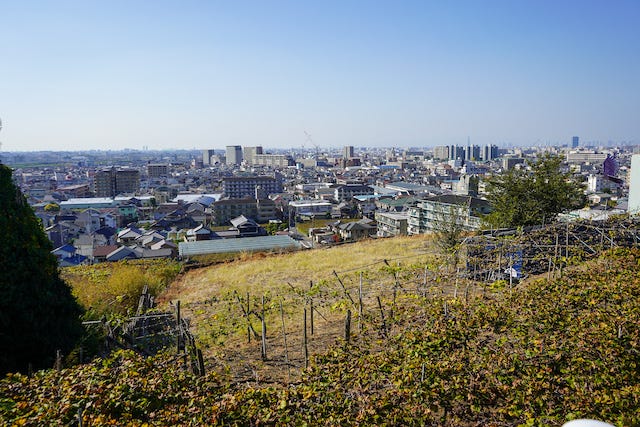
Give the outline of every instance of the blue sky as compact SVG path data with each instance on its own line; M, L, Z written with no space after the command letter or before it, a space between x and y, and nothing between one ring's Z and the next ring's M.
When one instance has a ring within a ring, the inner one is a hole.
M640 141L640 1L485 0L469 1L268 1L157 1L0 1L0 117L5 125L0 133L3 151L41 150L122 149L222 148L228 144L292 147L308 146L305 130L319 146L429 146L470 142L525 145L567 142L576 134L584 141Z

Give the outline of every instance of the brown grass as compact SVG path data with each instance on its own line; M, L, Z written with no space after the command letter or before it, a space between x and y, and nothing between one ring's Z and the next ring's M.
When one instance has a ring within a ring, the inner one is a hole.
M435 272L430 277L429 293L437 287L437 295L441 295L445 287L451 294L452 284L434 280L436 271L441 265L428 237L417 236L400 238L367 240L358 243L285 254L246 254L233 261L187 271L159 297L161 303L180 300L185 315L191 319L193 331L204 352L208 367L227 373L235 380L283 381L296 379L304 365L302 330L304 308L308 309L312 300L315 307L315 334L311 336L309 324L309 352L313 354L324 351L343 337L346 309L352 310L352 329L355 337L359 321L371 325L379 321L378 296L382 299L387 315L391 310L392 292L395 282L393 269L404 287L397 292L415 292L415 287L422 284L425 265ZM267 324L267 360L261 360L259 339L248 340L247 326L249 321L260 335L261 298L265 296L265 317ZM361 271L363 275L363 295L364 319L358 319L358 285ZM291 370L286 367L280 307L282 301L287 343ZM242 315L247 303L247 293L250 299L250 309L255 312L248 319ZM353 305L334 274L335 269L355 303Z
M190 271L168 288L161 298L165 301L179 299L184 303L203 301L221 293L235 290L242 294L248 292L264 294L268 292L278 294L284 291L289 292L290 288L287 283L306 287L310 281L332 278L332 271L342 272L358 270L365 270L371 266L384 260L392 260L404 259L411 261L412 257L418 260L431 256L434 252L426 245L429 241L422 236L389 239L368 240L353 244L348 244L319 249L267 256L263 254L247 254L244 259L236 257L233 261Z

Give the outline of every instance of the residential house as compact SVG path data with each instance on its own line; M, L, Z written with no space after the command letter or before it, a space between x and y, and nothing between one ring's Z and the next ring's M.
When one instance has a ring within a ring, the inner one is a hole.
M171 248L164 248L154 249L137 246L132 248L136 255L136 259L147 259L164 258L168 258L174 256L175 250Z
M93 257L93 252L95 245L95 240L93 234L82 234L74 241L74 245L77 250L78 254L85 256L92 260Z
M373 218L374 214L376 210L376 202L379 196L375 195L364 195L360 196L355 196L354 201L356 204L359 215L363 217Z
M71 221L60 221L44 229L47 236L52 243L54 247L58 247L70 242L79 237L82 231L82 228Z
M156 220L150 227L156 230L187 229L192 228L198 225L198 223L191 216L187 214L183 208L179 208L167 214Z
M370 221L360 221L354 222L342 223L338 225L337 230L342 240L347 241L356 241L375 236L376 231L376 227L372 225Z
M185 237L185 241L194 242L192 241L210 240L212 235L212 231L208 228L201 224L195 228L187 230Z
M108 255L112 253L120 247L116 245L106 245L104 246L98 246L93 249L93 253L92 258L95 263L102 262L106 261Z
M137 228L133 227L127 227L119 232L117 236L117 242L124 244L134 244L137 239L143 235L143 231Z
M122 204L117 207L120 221L120 226L125 226L129 224L138 220L138 209L136 205L132 203L127 204Z
M162 240L151 245L150 249L154 250L165 249L170 249L171 253L170 257L174 258L177 256L178 250L178 245L170 241L166 240Z
M58 261L60 267L76 266L88 263L88 258L85 256L76 253L77 249L73 246L68 243L53 250L51 253L55 255Z
M139 257L135 250L129 247L125 246L121 246L116 249L107 255L106 256L106 261L113 262L122 260L127 259L135 259L139 258Z
M103 226L94 232L93 236L94 236L96 246L107 245L111 245L115 244L116 240L117 233L115 228L111 226Z
M139 237L135 241L138 246L149 248L156 243L165 240L165 236L157 231L151 230L145 232Z
M230 221L234 229L238 230L239 237L250 237L263 236L267 235L267 231L253 220L242 215L236 218L235 218Z
M330 215L333 207L332 203L328 201L320 200L301 200L297 201L293 201L289 203L289 209L292 215L298 216L317 217Z

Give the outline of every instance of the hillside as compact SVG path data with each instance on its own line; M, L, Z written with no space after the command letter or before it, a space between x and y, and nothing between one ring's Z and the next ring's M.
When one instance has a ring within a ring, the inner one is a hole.
M188 271L170 286L159 298L160 304L181 300L183 314L192 320L192 329L203 349L207 365L229 375L232 380L258 379L268 381L289 381L298 377L305 364L303 345L304 311L306 307L308 327L307 350L310 355L325 350L344 334L344 319L348 308L353 312L354 328L365 320L358 318L358 290L362 287L363 317L378 309L376 297L386 298L392 294L397 279L402 281L418 279L420 285L424 284L425 265L430 267L427 286L435 286L435 276L442 276L441 264L428 239L421 237L375 240L317 250L274 255L245 255L234 261ZM262 357L260 339L253 331L260 335L263 297L267 331L267 358ZM450 287L437 283L438 293ZM400 293L410 290L397 288ZM417 282L410 285L413 292ZM285 349L284 333L288 341ZM311 327L313 306L313 332Z
M424 287L407 262L405 267L390 262L391 267L370 266L371 286L360 332L354 315L353 333L348 343L334 330L333 344L322 350L298 379L273 386L273 378L240 378L240 372L224 372L215 350L210 357L220 365L201 378L182 371L170 355L144 359L128 353L117 353L109 360L67 370L41 372L30 378L16 374L0 381L0 420L19 425L65 424L76 422L80 409L84 425L130 424L135 425L380 425L560 425L569 419L581 417L598 418L620 426L640 425L640 321L640 250L617 250L573 268L554 280L538 279L509 290L497 284L490 290L451 286L452 293L436 292L435 281ZM213 298L212 307L226 298L205 289L207 281L227 286L240 275L224 265L183 275L180 288L172 289L193 305L194 326L201 334L211 330L198 324L208 315L200 298ZM343 311L351 305L340 284L330 286L329 275L317 280L333 290L314 292L314 297L324 295L323 309L341 320ZM352 275L341 273L347 292L354 295L354 279L360 269L355 266ZM383 289L389 291L382 294L384 322L372 303ZM400 285L393 305L394 272ZM273 318L279 317L279 304L272 304ZM267 334L278 335L275 319ZM200 280L202 288L188 286ZM220 308L213 315L226 316ZM408 284L416 283L413 293ZM244 329L239 321L238 334ZM235 333L228 333L230 343ZM281 357L274 353L268 359Z

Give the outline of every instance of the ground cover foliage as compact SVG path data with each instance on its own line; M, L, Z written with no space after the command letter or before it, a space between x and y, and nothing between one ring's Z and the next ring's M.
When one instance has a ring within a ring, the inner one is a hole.
M180 362L167 354L145 359L128 352L115 353L110 359L59 371L43 371L30 378L16 373L0 381L0 421L17 425L76 425L80 415L84 425L300 425L449 425L453 426L560 425L572 418L591 417L626 426L640 425L640 266L638 249L616 249L553 280L541 279L497 295L477 295L472 298L423 298L414 294L401 296L393 316L386 319L386 333L374 322L348 344L342 341L314 360L298 382L272 387L250 382L234 383L214 372L198 378L182 370Z

